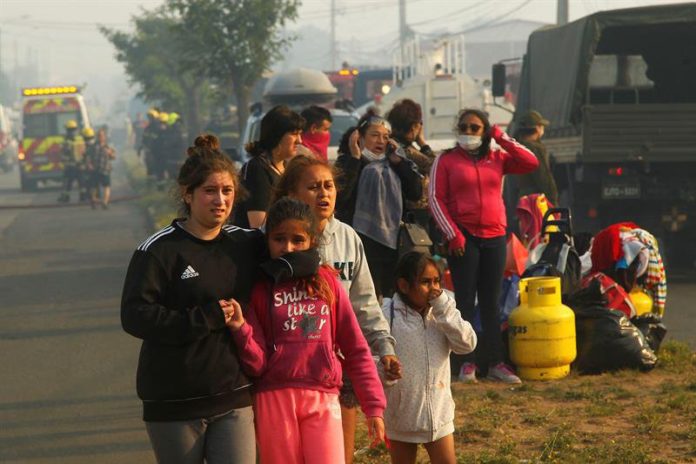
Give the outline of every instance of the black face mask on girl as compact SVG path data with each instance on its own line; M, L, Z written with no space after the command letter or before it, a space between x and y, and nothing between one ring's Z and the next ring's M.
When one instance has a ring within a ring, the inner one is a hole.
M317 273L320 263L320 256L317 248L312 249L288 253L277 258L268 260L260 265L261 269L277 283L294 278L300 278L312 276Z

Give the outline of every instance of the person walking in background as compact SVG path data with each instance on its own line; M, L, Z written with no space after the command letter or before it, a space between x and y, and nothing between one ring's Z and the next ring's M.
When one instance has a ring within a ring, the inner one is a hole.
M132 123L133 142L131 146L135 149L139 151L142 145L142 141L143 133L147 125L147 121L143 117L141 112L137 112L135 118L135 119ZM140 156L140 153L137 154Z
M159 111L154 108L150 108L147 113L147 122L143 130L143 132L140 145L138 147L138 155L143 158L148 178L155 175L155 155L157 140L160 132Z
M90 174L90 190L92 208L95 209L101 197L101 205L103 209L108 209L111 192L111 182L112 160L115 159L115 152L114 148L108 145L106 131L104 128L100 128L97 133L97 141L93 149L88 152L87 165L87 170Z
M157 190L164 190L164 183L167 173L167 160L170 155L168 142L169 136L169 114L161 111L158 115L156 138L154 141L152 148L154 173L157 183Z
M350 302L363 334L367 340L372 352L380 361L387 379L394 380L401 377L401 364L395 355L394 340L390 334L388 322L384 317L378 303L362 243L357 233L349 226L334 218L334 211L337 193L335 175L331 166L316 158L298 155L289 162L285 172L278 182L274 195L273 203L284 197L290 197L304 202L311 207L318 221L319 241L317 247L322 263L333 267L338 273L338 279L348 294ZM345 374L339 397L343 427L344 445L346 463L350 464L353 460L358 402L350 379Z
M266 226L266 236L271 259L260 266L268 278L260 281L254 286L249 307L243 314L239 305L232 300L228 306L233 311L229 324L246 371L255 378L255 400L256 429L261 464L319 464L344 462L343 437L338 396L344 366L353 380L357 396L367 418L368 432L374 444L384 440L383 413L386 403L380 381L366 341L361 332L347 294L337 279L332 267L320 265L320 256L316 247L319 239L318 222L309 206L305 202L284 197L269 208ZM339 362L337 350L344 356Z
M258 260L263 250L262 233L225 225L232 209L239 183L234 163L216 147L220 145L214 136L203 135L196 138L178 175L183 216L142 242L132 257L125 280L121 304L121 320L124 331L143 340L137 376L138 396L143 400L143 417L158 463L217 464L227 463L254 464L256 457L250 380L242 371L232 337L226 323L232 312L228 302L233 299L245 305L257 273Z
M538 167L539 162L532 152L511 138L496 126L491 127L487 115L480 110L466 109L461 111L457 118L458 146L440 155L433 164L429 194L429 205L434 219L448 241L449 255L448 262L451 271L457 305L464 319L472 323L475 315L475 303L477 296L483 333L475 352L464 357L453 355L453 374L466 382L475 382L477 367L488 372L488 379L510 383L520 383L512 368L504 363L505 357L499 321L499 298L506 256L506 215L502 195L503 175L529 173Z
M165 134L163 143L165 144L166 152L165 170L169 179L174 179L185 159L186 149L186 143L184 137L184 130L183 121L179 114L171 111L168 115L168 128Z
M325 108L313 105L305 109L300 114L306 120L305 128L302 134L302 143L301 147L306 150L305 155L310 154L317 157L325 162L328 162L328 149L330 142L331 135L330 131L332 124L332 117L330 112Z
M297 154L297 147L302 141L301 133L305 125L305 120L298 114L291 110L286 106L281 105L273 108L262 118L260 129L260 139L256 142L249 143L245 148L252 158L241 169L242 185L248 193L247 198L240 203L237 209L234 222L238 226L246 228L258 228L264 224L267 210L269 206L273 188L285 169L285 163Z
M441 274L435 261L425 253L409 252L400 258L395 277L397 291L389 301L385 300L383 307L384 315L389 319L392 333L397 341L397 352L404 365L403 378L394 384L386 387L387 407L385 414L386 434L391 443L389 450L393 464L415 464L418 444L424 444L432 463L445 464L455 464L454 429L455 406L450 387L450 353L467 354L475 348L477 340L476 335L470 323L463 320L452 298L440 288Z
M342 173L342 184L338 190L337 215L341 220L350 224L358 233L363 243L378 298L393 293L393 274L398 258L398 236L401 222L405 211L404 202L408 200L417 201L422 197L422 177L413 161L409 160L401 147L390 138L391 126L387 120L369 110L359 121L357 129L350 128L343 136L336 165Z
M86 127L82 130L82 136L85 143L85 151L83 161L84 168L83 173L84 182L86 190L86 194L90 201L93 210L97 208L93 198L94 180L94 163L97 158L97 145L94 128Z

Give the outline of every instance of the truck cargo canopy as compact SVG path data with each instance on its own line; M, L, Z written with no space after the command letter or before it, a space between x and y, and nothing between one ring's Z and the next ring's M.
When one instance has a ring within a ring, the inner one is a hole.
M595 55L641 56L647 66L646 77L654 84L649 103L696 103L696 87L693 83L696 75L696 3L670 5L605 11L582 18L563 26L551 26L533 32L529 39L518 103L519 114L529 109L540 111L556 128L576 125L580 120L583 105L586 101L590 71Z

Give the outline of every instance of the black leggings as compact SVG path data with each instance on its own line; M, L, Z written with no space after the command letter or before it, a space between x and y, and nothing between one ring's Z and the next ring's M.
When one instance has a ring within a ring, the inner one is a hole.
M450 255L448 261L454 286L456 302L464 320L473 324L475 312L475 300L477 295L482 329L483 333L479 338L475 352L465 355L452 355L451 362L453 375L457 375L463 362L474 362L484 371L490 366L494 366L505 359L499 319L499 301L506 256L506 236L501 236L487 239L475 237L464 231L466 239L465 252L461 257Z
M377 297L385 297L392 298L395 286L395 275L398 258L398 251L388 247L362 234L358 234L361 240L365 249L365 253Z

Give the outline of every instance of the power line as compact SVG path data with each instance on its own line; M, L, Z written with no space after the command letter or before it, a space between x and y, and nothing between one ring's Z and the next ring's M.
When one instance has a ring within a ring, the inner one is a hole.
M425 20L409 24L409 26L418 26L436 21L439 21L443 19L451 19L463 13L468 13L470 14L474 11L479 7L486 6L491 6L491 4L481 3L476 3L475 5L471 5L461 9L453 11L438 17ZM495 5L492 6L495 7Z
M32 20L26 20L22 22L14 22L3 24L3 27L42 29L71 29L77 31L82 31L86 29L96 28L101 25L112 27L128 27L130 24L124 23L80 22L72 22Z
M480 29L493 25L501 24L502 20L508 17L512 14L518 11L528 5L533 0L525 0L518 6L513 8L507 12L500 15L488 21L461 31L463 33L471 32Z

